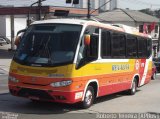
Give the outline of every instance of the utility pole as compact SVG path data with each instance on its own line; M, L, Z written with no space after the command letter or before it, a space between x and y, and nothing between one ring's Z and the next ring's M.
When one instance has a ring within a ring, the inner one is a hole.
M31 21L30 18L30 12L33 5L38 4L38 9L39 7L38 12L39 10L38 15L38 20L41 20L41 10L42 2L47 0L39 0L35 2L30 5L28 13L27 25L28 27Z
M160 23L158 23L158 29L159 29L159 37L158 37L158 53L160 53ZM160 55L160 54L159 54ZM160 57L160 56L159 56Z
M41 9L42 3L41 2L43 1L39 0L38 1L38 5L39 9L38 20L41 20Z
M88 12L87 17L89 20L91 16L90 15L90 0L88 0Z
M12 15L10 16L11 28L11 50L15 50L14 39L14 15Z

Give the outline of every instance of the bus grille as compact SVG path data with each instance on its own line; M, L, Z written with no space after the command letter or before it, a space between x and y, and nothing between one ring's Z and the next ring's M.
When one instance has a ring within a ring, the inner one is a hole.
M53 99L46 91L34 89L23 88L18 92L18 96L25 97L33 96L36 97L40 98L40 99L53 100Z

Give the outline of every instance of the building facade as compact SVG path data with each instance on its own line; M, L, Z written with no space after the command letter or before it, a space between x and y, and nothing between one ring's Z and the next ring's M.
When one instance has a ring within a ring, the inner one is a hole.
M9 15L2 15L4 16L0 16L0 36L7 37L9 39L11 39L11 19ZM14 31L15 36L17 32L22 29L26 28L27 25L26 22L27 24L26 20L27 20L26 16L22 15L15 15L14 18L14 27L15 25L14 30Z
M7 37L10 41L11 39L11 49L14 50L14 40L16 36L17 32L18 31L27 27L27 23L28 23L31 21L39 20L36 18L39 18L39 8L35 6L33 7L6 7L2 6L4 7L0 7L0 36ZM46 6L42 6L41 9L41 19L49 19L53 17L59 17L57 16L56 16L56 11L60 11L57 14L60 14L66 11L67 14L68 12L68 17L82 17L86 16L87 12L87 10L85 9L79 9L71 7L72 8L66 7L60 7ZM97 11L92 14L94 15L98 15L98 13ZM62 18L62 16L58 16L61 18ZM29 13L30 10L30 15Z
M100 12L107 11L108 10L112 10L116 8L117 8L117 0L111 0L113 1L107 0L90 0L90 5L91 9L96 9L103 5L104 5L104 6L100 8ZM80 8L87 8L88 6L88 0L80 0L78 5L73 6L75 7ZM105 5L103 4L108 3Z
M101 8L100 9L103 13L103 11L112 10L118 7L116 6L118 5L117 2L117 0L111 0L113 1L107 0L99 0L99 6L105 5L104 6ZM106 5L103 4L108 3Z

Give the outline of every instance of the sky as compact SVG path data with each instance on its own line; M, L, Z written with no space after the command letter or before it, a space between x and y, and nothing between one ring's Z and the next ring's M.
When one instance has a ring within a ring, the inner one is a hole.
M160 0L118 0L118 8L125 8L123 9L128 8L133 10L146 9L144 8L156 9L160 9ZM28 6L32 4L34 2L38 0L0 0L0 5L10 5L14 6L12 5L17 6ZM43 5L61 6L71 7L73 6L69 4L65 4L65 0L47 0L43 2Z
M17 6L29 6L33 3L39 0L0 0L0 5L9 5L14 6L12 5ZM66 4L65 5L65 0L47 0L43 2L43 5L47 5L58 6L65 6L63 5L67 6L71 6Z
M118 0L118 7L123 8L128 8L134 10L138 10L147 8L154 9L160 9L160 0Z

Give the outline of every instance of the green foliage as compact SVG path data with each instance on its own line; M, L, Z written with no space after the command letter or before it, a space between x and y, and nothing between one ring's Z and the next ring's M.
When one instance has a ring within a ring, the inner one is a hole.
M160 18L160 9L156 10L152 10L148 8L146 9L138 10L141 12L145 13L149 15L156 16L154 17Z

